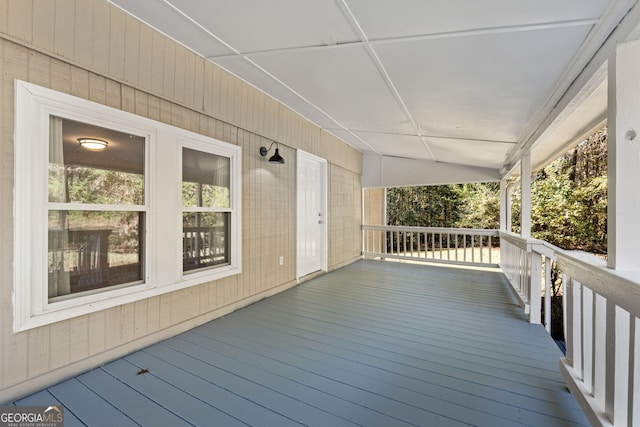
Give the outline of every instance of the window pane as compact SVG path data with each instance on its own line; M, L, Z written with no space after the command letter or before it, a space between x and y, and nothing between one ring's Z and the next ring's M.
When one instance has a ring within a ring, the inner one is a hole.
M229 223L230 213L209 213L191 212L183 214L183 271L208 268L229 263Z
M144 205L144 191L145 137L138 136L54 116L50 116L49 149L49 202L130 205ZM88 137L107 142L106 147L100 151L86 148L80 144L79 140Z
M183 205L186 207L209 207L228 208L230 204L230 159L222 156L186 148L183 148L182 169L182 189Z
M48 225L48 294L50 298L129 283L140 282L143 278L142 270L144 227L144 212L98 212L54 210L49 212Z

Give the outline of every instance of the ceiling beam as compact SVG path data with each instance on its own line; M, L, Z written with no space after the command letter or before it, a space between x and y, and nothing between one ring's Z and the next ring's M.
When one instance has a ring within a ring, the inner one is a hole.
M354 47L370 45L374 46L383 44L400 43L429 40L444 39L459 37L471 37L483 35L537 31L578 26L592 26L598 23L598 19L587 19L549 22L533 24L481 28L477 29L452 31L436 33L419 34L406 36L389 37L369 39L362 31L354 16L352 15L345 15L349 21L353 21L352 25L357 33L361 36L361 40L343 41L336 41L332 43L262 50L239 52L231 48L235 53L220 55L213 55L206 58L213 60L221 58L235 57L245 55L258 56L264 54L315 50L326 49L338 49L348 47Z
M362 182L363 188L439 185L474 182L492 182L500 180L500 175L497 169L485 168L456 164L436 162L428 160L422 160L364 154Z

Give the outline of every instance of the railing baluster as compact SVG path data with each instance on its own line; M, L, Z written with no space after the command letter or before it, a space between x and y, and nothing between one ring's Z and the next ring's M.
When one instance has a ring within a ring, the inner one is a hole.
M464 236L463 245L463 261L467 262L467 240L466 236Z
M489 264L493 264L493 259L492 261L493 255L493 243L491 240L491 236L487 237L487 238L489 242Z
M412 258L414 255L414 233L412 232L409 233L410 237L410 254Z
M563 274L563 283L564 287L563 298L563 309L564 331L566 346L566 357L569 361L571 365L573 365L574 355L574 338L573 340L574 327L573 323L575 318L573 299L574 288L573 279L569 276Z
M475 262L475 246L474 237L475 236L471 235L471 261L474 262Z
M382 232L375 230L370 230L372 235L370 251L368 252L372 252L378 254L382 254L383 252L383 239Z
M447 260L450 260L451 258L451 250L450 239L450 235L451 234L447 233Z
M403 247L402 245L403 250L403 254L406 258L407 254L407 241L406 236L407 238L407 233L405 232L400 232L402 233L402 237Z
M550 335L551 333L551 324L552 320L551 314L552 300L553 296L551 294L551 261L549 257L545 256L545 294L544 292L545 300L545 307L544 305L545 317L544 321L545 325L545 328Z
M623 426L629 425L627 421L629 405L629 371L630 349L630 316L628 312L617 306L615 308L615 364L613 369L614 381L613 418L613 424Z
M431 258L433 259L437 258L435 256L435 233L432 232L431 235L431 249L432 247L431 254Z
M607 323L607 302L605 298L598 294L595 297L594 320L594 357L593 361L594 367L593 390L593 395L598 405L604 408L606 403L606 373Z
M402 252L405 257L407 256L407 233L408 232L404 231L402 233Z
M520 292L524 295L528 295L526 280L526 276L525 272L527 269L528 259L526 250L520 253L519 261L520 261L518 270L519 280L520 281L519 288Z
M572 296L572 300L570 303L572 307L572 337L574 345L573 346L573 367L580 380L584 380L583 367L583 361L582 324L583 315L582 317L582 289L581 284L577 281L573 279Z
M376 244L376 238L379 234L372 230L366 230L368 231L367 238L368 236L367 243L369 245L369 238L370 240L371 245L372 246L368 246L368 251L366 252L380 252L380 250L375 250L379 247Z
M385 255L388 254L389 242L389 238L390 232L389 232L385 230L384 233L385 239L383 249L384 247L384 253Z
M540 290L541 292L542 265L541 261L542 255L533 251L531 254L530 280L528 292L526 295L530 306L529 321L531 323L539 324L541 315L541 299Z
M397 230L394 234L394 247L393 254L396 255L400 255L400 242L399 238L400 236L398 231Z
M588 287L582 287L582 320L583 358L583 382L586 389L590 394L593 389L593 360L594 356L593 337L593 292Z
M457 262L459 258L457 257L459 256L458 251L458 234L455 234L455 259Z

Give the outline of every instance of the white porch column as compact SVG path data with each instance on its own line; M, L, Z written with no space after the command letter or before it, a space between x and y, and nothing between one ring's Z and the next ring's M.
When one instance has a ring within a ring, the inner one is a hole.
M508 185L508 177L503 177L500 182L500 230L511 232L512 230L512 186Z
M613 57L609 59L608 86L608 251L608 266L613 269L640 271L640 227L638 223L640 215L640 41L632 41L621 44L617 47Z
M500 181L500 230L506 231L510 231L509 223L508 221L510 210L510 198L509 192L507 186L507 178L503 177Z
M382 224L384 225L388 225L388 217L387 213L388 211L387 200L387 196L388 188L384 187L383 201L382 212Z
M521 237L526 238L531 238L531 173L532 168L531 163L531 157L530 153L525 153L521 159Z

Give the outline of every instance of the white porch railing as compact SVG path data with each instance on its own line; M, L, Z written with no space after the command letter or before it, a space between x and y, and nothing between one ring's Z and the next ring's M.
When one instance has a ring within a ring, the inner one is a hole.
M500 267L509 281L516 296L522 308L529 317L529 323L544 323L546 331L551 333L552 323L551 313L552 293L552 262L557 260L556 254L563 251L561 249L544 241L536 239L525 239L515 234L501 231L500 250ZM541 302L544 298L544 309L545 319L541 319Z
M640 274L633 278L623 276L606 268L605 261L592 255L576 252L564 251L546 242L534 239L523 239L511 233L501 232L501 266L527 313L531 323L540 323L540 295L550 296L551 261L556 261L562 280L564 332L567 350L566 357L560 359L560 368L569 388L581 405L590 422L595 426L640 426ZM550 330L550 298L545 298L545 326ZM540 279L545 281L544 291Z
M575 395L592 424L606 426L640 426L640 283L637 276L632 279L605 268L604 262L592 256L579 258L565 254L558 254L558 265L563 274L563 281L565 285L565 324L567 351L566 357L560 360L560 369L571 391Z
M450 228L363 225L363 256L368 257L374 257L467 265L476 265L498 267L497 252L497 239L499 235L497 230L462 229ZM496 245L492 244L492 239L496 239Z

